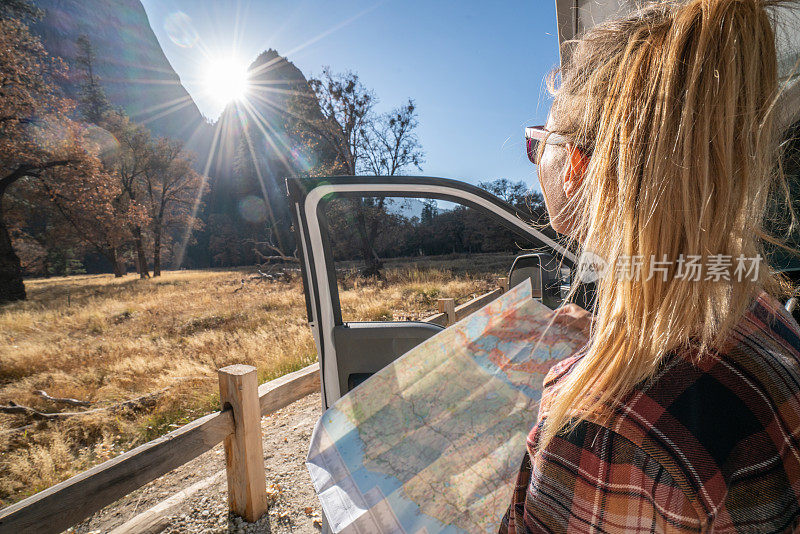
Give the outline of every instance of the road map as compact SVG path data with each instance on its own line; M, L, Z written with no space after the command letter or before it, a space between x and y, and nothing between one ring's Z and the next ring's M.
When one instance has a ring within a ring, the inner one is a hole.
M510 501L514 481L525 452L525 438L536 421L543 380L550 367L586 344L585 334L573 328L551 323L553 311L531 297L530 281L522 283L478 311L428 339L339 399L321 418L313 433L307 463L317 494L334 533L464 533L495 532Z

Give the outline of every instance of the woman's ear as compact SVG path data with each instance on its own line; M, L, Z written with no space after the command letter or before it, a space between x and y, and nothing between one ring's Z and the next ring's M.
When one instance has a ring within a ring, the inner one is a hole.
M581 185L590 159L577 147L573 145L567 145L566 148L569 154L569 163L564 177L563 188L565 194L567 198L571 198Z

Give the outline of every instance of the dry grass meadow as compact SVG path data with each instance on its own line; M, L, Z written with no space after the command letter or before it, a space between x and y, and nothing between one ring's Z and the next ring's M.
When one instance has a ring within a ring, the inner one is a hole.
M216 369L230 364L245 363L257 366L261 383L313 363L317 357L307 322L299 273L283 281L241 282L253 269L167 272L159 278L140 281L134 274L116 280L110 274L27 280L28 301L0 307L0 404L16 403L47 413L86 410L52 403L33 393L39 389L54 397L65 397L89 401L95 409L151 393L159 393L154 406L73 416L57 421L35 421L26 415L0 414L0 507L34 493L218 408ZM384 280L365 279L346 269L339 275L344 320L403 320L420 318L435 312L437 297L455 297L458 304L497 286L494 281L511 265L510 256L484 255L467 259L455 257L388 263Z

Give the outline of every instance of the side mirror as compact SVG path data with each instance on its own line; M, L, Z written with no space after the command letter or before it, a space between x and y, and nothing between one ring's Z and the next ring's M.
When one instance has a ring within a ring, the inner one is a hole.
M553 309L557 308L563 300L562 285L567 284L567 291L569 283L569 269L561 266L553 256L545 253L523 254L515 258L508 275L509 283L509 288L513 287L527 279L531 279L533 298L540 298L543 303ZM564 279L566 273L566 282Z

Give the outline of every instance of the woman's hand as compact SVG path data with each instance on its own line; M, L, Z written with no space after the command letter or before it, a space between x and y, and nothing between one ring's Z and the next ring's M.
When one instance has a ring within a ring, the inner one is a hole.
M555 310L554 324L556 323L576 328L584 332L589 337L591 329L594 319L594 315L574 303L569 303Z

